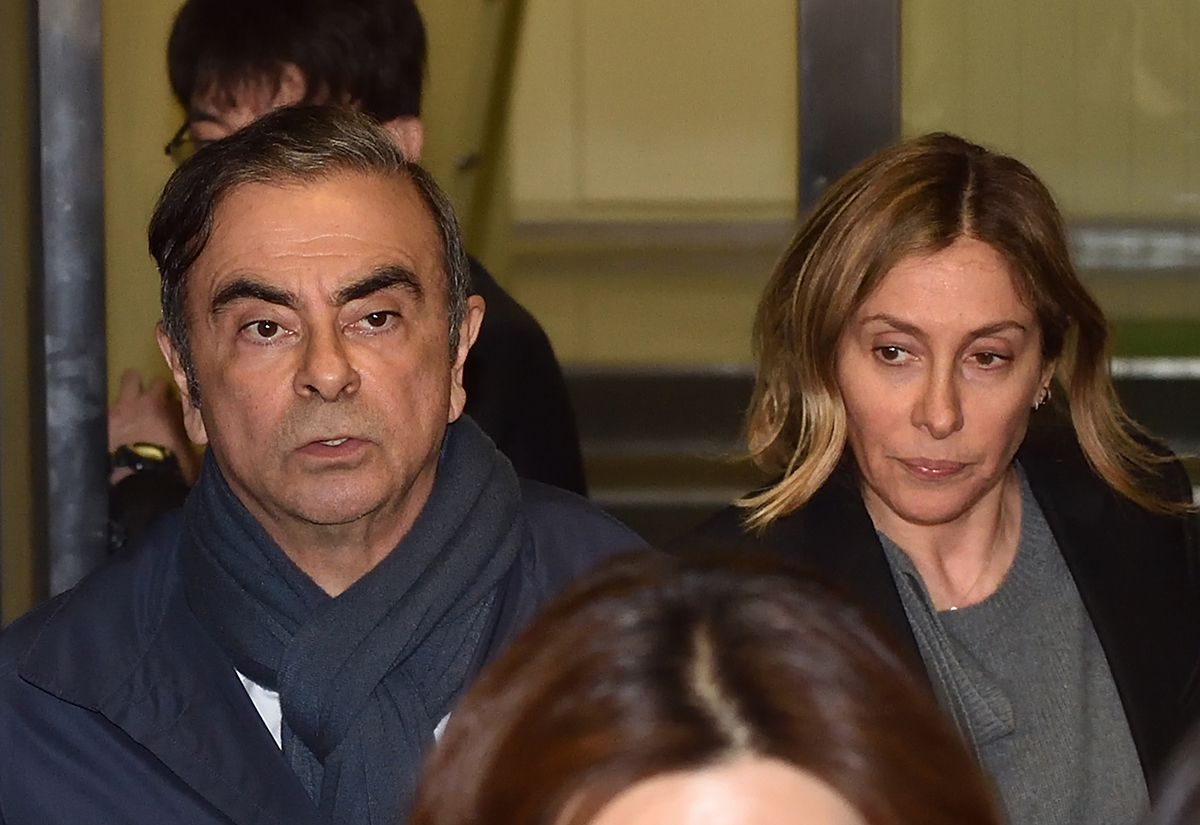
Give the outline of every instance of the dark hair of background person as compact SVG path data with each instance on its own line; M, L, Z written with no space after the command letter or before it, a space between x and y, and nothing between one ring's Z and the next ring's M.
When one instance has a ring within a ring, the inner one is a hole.
M481 676L452 717L425 771L411 825L562 825L588 822L607 802L638 781L669 772L703 768L748 755L781 760L820 779L846 799L870 825L976 825L998 823L987 782L908 664L868 626L862 614L779 560L745 554L688 561L645 552L615 558L584 577L553 602Z
M195 95L226 94L228 104L245 84L265 83L276 90L284 63L299 67L306 81L306 101L353 104L381 122L419 116L426 63L426 35L421 17L413 0L188 0L178 12L168 43L167 57L170 85L177 100L187 109Z
M1119 405L1109 370L1109 328L1103 312L1081 282L1071 262L1063 219L1050 193L1030 169L1018 161L949 134L937 133L896 144L872 155L827 190L803 222L773 272L758 309L753 333L757 380L747 417L749 451L758 466L782 479L768 489L740 500L749 528L760 529L804 504L823 484L842 457L846 443L847 417L836 382L836 352L841 333L859 306L903 258L936 254L964 236L980 240L998 251L1010 269L1018 294L1031 305L1040 328L1043 360L1057 362L1052 399L1063 399L1088 462L1113 489L1152 512L1175 513L1187 507L1148 492L1141 480L1154 475L1161 458L1135 436L1142 432Z
M231 191L246 184L288 185L323 181L344 173L410 181L428 210L438 233L443 268L447 281L451 354L455 353L470 286L470 272L459 229L450 201L425 170L407 160L391 138L371 117L341 107L302 105L275 110L230 136L205 147L175 170L160 196L149 225L149 248L160 272L163 327L187 374L189 396L195 406L201 403L188 344L186 297L189 271L210 240L216 208Z
M1154 801L1152 808L1139 825L1200 825L1200 728L1194 728L1177 749L1165 774L1165 779L1152 797Z

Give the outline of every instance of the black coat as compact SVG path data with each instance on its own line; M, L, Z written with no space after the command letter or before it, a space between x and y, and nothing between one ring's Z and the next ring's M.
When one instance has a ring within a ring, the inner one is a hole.
M76 588L32 610L0 635L0 825L76 825L83 823L226 825L320 825L321 817L255 709L232 664L189 608L180 577L179 539L181 520L176 512L152 526L141 549L96 571ZM492 658L551 595L594 562L610 554L643 544L634 533L577 496L527 481L522 486L526 541L503 586L492 631L478 660Z
M586 481L576 424L564 377L547 336L532 315L503 290L475 258L470 259L473 291L485 299L486 309L479 335L464 365L465 413L471 416L514 466L518 476L586 495Z
M1195 518L1153 515L1117 494L1090 469L1068 426L1033 426L1017 456L1064 558L1108 660L1144 774L1152 790L1170 752L1200 715L1200 573ZM921 659L886 558L860 494L854 470L844 464L803 508L776 521L760 536L747 535L741 528L741 510L726 508L704 524L680 546L724 544L758 547L791 557L860 603L888 628L917 664ZM1190 484L1180 463L1173 461L1162 468L1161 492L1172 500L1191 500Z

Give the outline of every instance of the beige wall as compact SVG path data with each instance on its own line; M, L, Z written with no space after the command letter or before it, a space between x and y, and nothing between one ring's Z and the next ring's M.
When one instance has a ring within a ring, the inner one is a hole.
M659 0L529 0L510 125L514 214L519 220L605 223L647 219L661 223L728 222L753 234L758 223L786 221L794 211L796 182L795 0ZM564 272L557 249L523 246L504 282L544 324L562 362L622 365L748 363L751 314L769 267L759 249L740 257L741 245L713 243L701 233L684 232L675 258L658 241L626 250L624 260L598 267L576 251L567 256L578 264ZM696 267L696 263L714 259L728 265Z
M1146 220L1197 219L1200 215L1200 50L1200 6L1193 0L920 0L905 0L903 7L903 87L905 132L910 134L939 129L956 131L1014 154L1043 176L1071 217Z
M145 373L169 376L154 340L153 328L159 317L158 276L146 247L146 227L158 192L174 167L162 148L183 120L171 97L165 71L165 43L178 3L174 0L125 0L103 3L103 69L104 73L105 195L109 384L115 392L122 369L135 368Z
M627 0L529 0L511 124L514 208L519 218L601 207L621 209L635 203L680 206L767 205L786 212L794 201L796 159L795 0L662 0L650 3Z
M688 207L726 202L791 205L795 186L795 0L750 0L735 5L718 0L530 0L512 119L514 200L518 217L567 214L600 204L620 211L645 202ZM1200 4L1188 0L904 0L903 9L903 121L906 134L942 129L957 131L1018 155L1049 181L1073 217L1200 218L1200 49Z

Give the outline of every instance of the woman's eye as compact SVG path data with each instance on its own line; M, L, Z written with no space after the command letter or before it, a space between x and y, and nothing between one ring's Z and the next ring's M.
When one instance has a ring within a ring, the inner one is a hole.
M973 360L981 367L992 367L997 366L1009 360L1007 357L994 352L983 352L972 355Z
M903 360L907 354L905 350L898 346L883 346L875 348L875 351L878 357L885 362L890 363L897 363Z

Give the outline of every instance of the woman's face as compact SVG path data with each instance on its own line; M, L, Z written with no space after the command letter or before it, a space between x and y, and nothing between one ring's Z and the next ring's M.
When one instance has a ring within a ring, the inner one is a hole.
M937 254L905 258L888 273L851 318L839 339L836 373L848 416L848 440L862 474L866 503L881 530L880 518L899 518L911 525L939 525L955 522L991 493L999 495L1002 481L1025 434L1031 409L1049 380L1053 365L1043 363L1040 332L1032 309L1020 299L1004 260L991 246L971 238L961 238Z
M748 757L706 768L666 774L639 781L615 797L591 819L589 825L658 825L663 822L684 825L793 825L799 821L810 825L865 825L864 821L850 804L829 786L812 775L780 761L756 757Z

